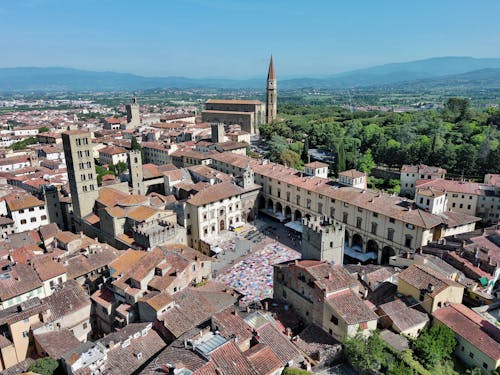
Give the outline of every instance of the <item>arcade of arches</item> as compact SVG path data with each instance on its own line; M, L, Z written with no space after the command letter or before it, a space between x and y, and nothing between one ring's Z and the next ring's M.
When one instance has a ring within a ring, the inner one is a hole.
M372 238L369 238L358 233L350 233L347 229L345 232L345 241L346 245L354 250L362 252L373 252L378 254L378 263L383 264L388 264L389 258L397 254L395 248L381 241L378 241ZM285 203L277 202L270 198L266 199L261 195L259 198L259 209L266 209L271 211L274 213L280 213L288 219L292 221L298 221L305 217L310 217L310 214L305 214L300 210L290 206Z

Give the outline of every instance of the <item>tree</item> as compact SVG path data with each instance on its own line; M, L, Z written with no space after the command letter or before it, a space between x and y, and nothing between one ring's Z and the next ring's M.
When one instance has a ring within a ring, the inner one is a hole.
M126 163L122 161L119 161L115 166L115 175L118 176L120 175L128 169L128 167Z
M308 152L309 150L309 140L307 137L304 142L304 144L302 150L301 157L303 161L307 163L309 160L309 156Z
M285 138L279 135L275 134L273 134L268 144L269 147L268 156L271 160L275 161L279 160L279 158L283 151L287 150L287 145L286 140Z
M57 361L49 357L45 357L47 358L42 358L38 359L28 367L28 371L29 371L43 375L53 375L55 371L58 367L59 365Z
M394 194L399 194L401 189L400 182L400 180L396 179L390 179L388 183L389 187L388 192Z
M291 150L287 149L286 149L280 154L279 159L280 163L289 166L293 168L297 168L301 167L301 159L299 154Z
M27 145L37 144L37 139L34 137L30 137L28 138L18 142L13 143L10 147L14 150L22 150L26 149Z
M474 175L475 168L477 160L477 149L473 145L469 144L463 144L457 149L456 162L456 166L459 171L465 175L470 176Z
M337 147L337 173L339 173L346 170L346 159L344 143L342 141Z
M440 324L432 327L422 332L420 336L413 342L413 348L415 353L427 368L432 369L439 363L449 358L456 346L456 340L454 332L446 326Z
M131 149L133 150L137 150L142 151L142 147L141 146L138 142L135 136L134 135L131 139Z
M368 175L370 175L371 171L376 165L374 160L370 149L368 149L359 159L357 168Z
M415 375L416 371L407 365L401 360L396 360L390 367L387 373L389 375Z
M445 116L447 116L454 122L470 119L470 103L469 99L465 98L456 98L454 97L447 100L444 105L444 110Z
M386 354L384 350L385 345L380 337L379 331L374 331L367 339L359 334L352 338L348 338L344 342L347 357L352 365L363 372L378 371L386 364Z
M50 129L46 126L42 126L44 127L39 128L38 132L41 133L49 132Z

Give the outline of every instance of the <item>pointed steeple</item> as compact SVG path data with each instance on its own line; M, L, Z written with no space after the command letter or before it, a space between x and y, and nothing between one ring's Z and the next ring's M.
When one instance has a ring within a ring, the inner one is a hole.
M274 68L273 59L272 54L271 57L269 67L267 80L276 80L276 76Z

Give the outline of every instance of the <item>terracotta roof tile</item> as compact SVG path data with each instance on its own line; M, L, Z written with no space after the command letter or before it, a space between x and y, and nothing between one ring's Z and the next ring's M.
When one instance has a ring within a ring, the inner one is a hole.
M339 176L345 176L351 178L355 178L366 177L366 174L362 172L358 171L354 169L350 169L339 173Z
M480 316L479 314L460 304L453 304L437 310L432 314L434 318L438 320L453 330L456 334L464 339L496 362L500 360L500 330Z
M447 278L438 272L426 266L414 264L398 274L398 278L418 289L421 290L427 289L429 285L433 285L433 291L429 295L433 297L437 295L449 286L462 287L461 285Z
M227 342L211 352L210 357L216 368L224 375L265 375L258 372L254 369L249 361L239 349L233 340Z
M69 350L73 350L81 344L79 340L67 329L64 329L60 331L54 331L38 334L35 335L35 340L40 346L43 351L50 357L54 359L58 360Z
M36 271L29 266L21 263L19 263L12 267L11 271L4 272L8 277L0 279L0 298L2 302L12 298L34 290L42 286L42 282Z
M392 301L379 306L382 314L387 315L399 332L403 332L416 326L429 321L429 318L427 314L413 308L408 307L402 300L398 299Z
M377 315L371 310L368 307L359 296L355 294L350 288L336 293L328 297L327 302L348 324L357 324L363 322L371 321L377 319Z
M303 358L299 351L295 346L288 338L269 322L265 324L257 329L258 339L259 342L268 345L280 360L283 365L287 363L292 360L299 362L298 360Z
M230 182L224 182L219 184L213 185L204 189L191 198L187 202L195 206L198 206L239 195L243 193L243 189L240 187Z
M51 279L62 275L66 273L66 270L62 264L53 260L50 256L43 256L33 259L33 265L41 280L46 281Z
M11 212L12 211L17 211L21 209L25 209L40 206L44 206L45 202L41 200L37 199L37 198L30 194L26 194L22 196L18 196L14 198L6 198L6 202Z
M158 213L158 210L148 206L138 206L127 210L126 215L127 217L139 222L145 221L146 220Z
M118 190L114 189L110 187L104 187L99 190L99 195L96 201L100 203L104 206L111 207L111 206L115 206L118 202L120 200L125 198L129 195Z
M244 354L252 366L257 372L258 374L263 375L272 374L279 369L282 365L281 361L269 346L260 343L247 350Z

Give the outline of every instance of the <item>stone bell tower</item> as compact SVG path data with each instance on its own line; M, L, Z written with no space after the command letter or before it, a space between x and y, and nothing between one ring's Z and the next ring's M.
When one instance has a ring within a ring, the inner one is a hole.
M267 80L267 85L266 108L266 123L270 123L275 120L276 120L277 116L277 83L276 74L274 68L273 60L272 56L271 56Z

